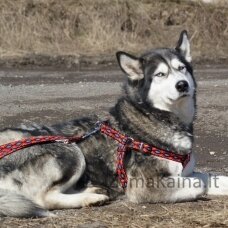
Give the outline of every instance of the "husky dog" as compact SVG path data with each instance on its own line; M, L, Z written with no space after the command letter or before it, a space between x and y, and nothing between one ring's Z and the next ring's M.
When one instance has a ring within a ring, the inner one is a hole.
M147 202L177 202L194 200L205 194L228 195L228 177L193 172L195 162L193 153L191 153L190 160L185 168L178 162L152 156L147 156L130 150L124 161L128 177L128 183L125 193L120 186L116 178L116 155L117 143L113 140L97 132L97 134L78 144L66 144L60 143L36 145L22 150L0 159L0 216L32 217L53 215L48 211L55 209L78 208L91 205L101 204L122 194L129 200L136 203ZM162 149L168 149L178 154L185 155L191 152L193 141L193 123L196 111L196 85L191 64L190 46L187 32L183 31L180 36L176 49L167 48L155 49L142 55L138 58L124 52L118 52L117 57L120 67L127 76L123 89L123 95L109 112L109 121L112 127L127 135ZM31 136L50 135L61 135L66 136L81 135L91 130L100 118L96 116L76 120L50 127L42 126L23 127L16 129L5 129L0 132L0 144L2 144Z

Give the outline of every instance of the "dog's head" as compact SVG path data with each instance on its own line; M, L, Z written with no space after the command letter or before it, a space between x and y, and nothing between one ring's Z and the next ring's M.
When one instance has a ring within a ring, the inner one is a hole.
M132 102L144 104L148 109L154 108L175 113L184 123L188 124L192 122L195 114L195 94L196 84L193 75L193 71L191 65L190 45L187 33L185 30L180 35L179 40L175 49L167 48L154 49L138 57L133 56L124 52L117 52L117 58L122 71L127 74L128 78L125 88L127 95Z

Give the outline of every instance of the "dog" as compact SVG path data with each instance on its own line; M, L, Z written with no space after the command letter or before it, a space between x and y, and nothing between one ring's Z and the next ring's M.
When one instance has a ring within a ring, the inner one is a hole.
M192 151L193 139L193 124L196 114L196 85L191 64L190 44L187 32L183 31L180 35L176 48L162 48L150 50L139 57L134 56L125 52L117 52L117 60L126 77L121 98L119 99L109 113L109 125L123 134L135 139L166 151L170 151L179 156L188 156L189 160L185 167L179 162L155 156L146 155L132 149L127 151L122 164L126 170L127 181L125 190L121 187L116 176L117 142L106 135L99 132L79 143L64 144L60 142L34 145L0 159L0 216L29 217L39 217L52 216L53 214L50 210L58 209L77 208L93 205L101 205L109 200L114 199L122 195L130 201L137 203L152 203L163 202L168 203L190 201L195 200L204 195L228 195L228 177L194 172L195 159ZM102 120L97 116L91 116L51 126L51 127L35 125L11 129L5 129L0 132L0 144L35 136L59 135L68 137L76 135L80 136L94 128L96 122Z

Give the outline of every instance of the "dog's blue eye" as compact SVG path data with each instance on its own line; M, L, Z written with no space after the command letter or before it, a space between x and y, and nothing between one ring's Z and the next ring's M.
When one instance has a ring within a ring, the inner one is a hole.
M185 69L185 66L178 66L178 70L181 71Z
M165 75L165 73L160 72L156 74L155 75L155 76L160 77L166 76Z

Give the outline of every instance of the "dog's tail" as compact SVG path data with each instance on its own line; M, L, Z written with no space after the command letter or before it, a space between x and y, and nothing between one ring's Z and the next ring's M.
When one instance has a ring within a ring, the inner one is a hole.
M17 217L45 217L53 215L49 212L43 209L29 199L28 199L24 196L11 191L0 189L0 217L6 216Z

